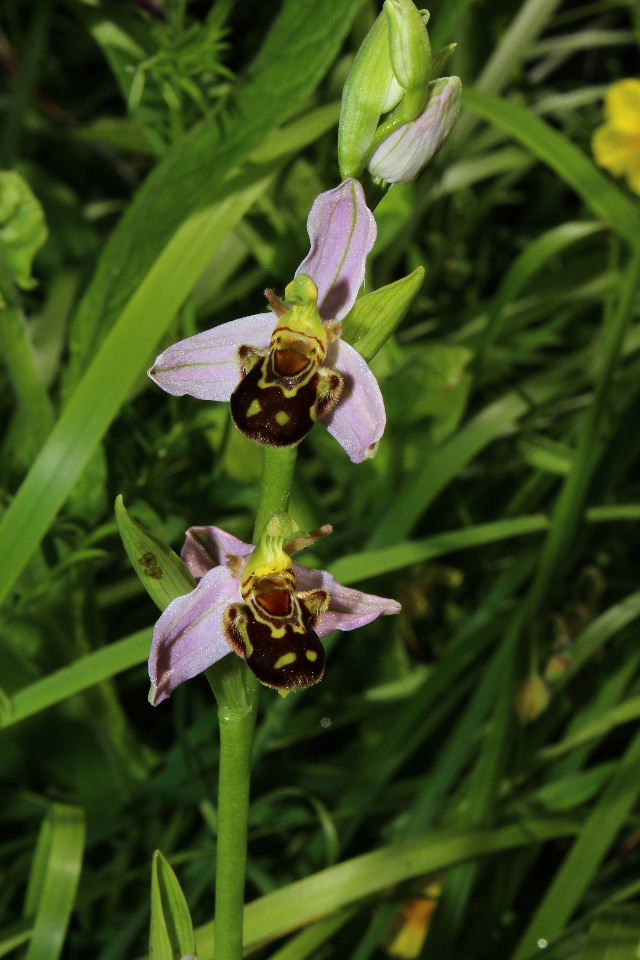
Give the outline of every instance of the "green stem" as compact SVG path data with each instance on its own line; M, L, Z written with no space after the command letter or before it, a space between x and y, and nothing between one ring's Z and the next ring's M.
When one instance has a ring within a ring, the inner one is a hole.
M240 658L230 655L224 658L206 672L216 697L220 731L220 750L218 800L218 828L216 862L215 919L215 960L242 960L244 894L247 850L247 827L250 791L251 754L258 700L259 683ZM297 454L297 447L283 449L265 448L263 455L263 471L254 534L255 543L274 513L287 511Z
M297 446L283 448L265 447L263 455L263 468L260 493L254 529L254 543L258 540L268 522L275 513L287 511L292 487L297 454Z
M215 914L215 960L242 960L244 894L247 848L247 832L250 786L250 761L257 706L257 682L241 659L235 656L227 656L208 671L207 675L217 699L220 737L218 800L218 827L216 857Z

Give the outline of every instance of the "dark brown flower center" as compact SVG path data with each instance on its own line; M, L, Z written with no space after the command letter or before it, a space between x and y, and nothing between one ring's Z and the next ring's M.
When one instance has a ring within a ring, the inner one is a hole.
M309 362L309 358L295 349L291 348L282 348L275 351L275 361L274 365L277 373L282 376L287 377L292 377L297 375L303 371L307 366Z
M269 615L282 617L287 616L291 613L291 596L289 590L273 590L259 594L256 598L259 604Z

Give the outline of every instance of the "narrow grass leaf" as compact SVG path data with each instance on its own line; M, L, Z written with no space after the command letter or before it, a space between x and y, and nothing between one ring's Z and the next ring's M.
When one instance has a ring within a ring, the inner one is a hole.
M393 844L336 865L267 895L245 907L244 948L248 950L355 902L405 880L494 853L541 842L560 836L572 835L577 831L574 820L528 820L494 830L431 833L405 842ZM213 960L213 923L196 929L197 953L199 960Z
M382 546L406 537L422 514L444 488L474 457L492 441L513 429L516 422L529 408L528 402L516 393L509 393L486 408L459 430L451 439L432 451L425 459L423 465L412 474L398 492L390 507L380 518L367 543L368 548Z
M148 628L91 653L29 685L16 693L3 704L0 714L0 730L11 726L97 684L146 661L148 657L152 630Z
M636 734L599 801L585 822L571 850L546 891L545 896L512 956L512 960L525 960L539 954L538 941L542 938L550 943L561 934L595 877L603 859L626 821L640 794L640 779L637 774L640 761L640 734Z
M33 932L24 960L56 960L61 954L72 909L74 904L81 870L85 835L84 813L80 808L53 803L44 822L37 847L26 897L25 912L27 916L34 916Z

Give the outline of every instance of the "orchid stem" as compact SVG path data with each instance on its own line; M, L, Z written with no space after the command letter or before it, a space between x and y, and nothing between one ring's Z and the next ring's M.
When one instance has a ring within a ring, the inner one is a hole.
M257 682L240 658L229 655L208 671L208 676L217 698L220 736L215 902L215 960L241 960L243 953L243 920L250 782L250 763L257 704Z
M287 511L292 487L297 454L297 446L280 448L272 447L265 447L263 454L263 468L260 492L254 530L254 543L257 542L270 519L276 513Z
M259 683L239 657L231 656L222 659L206 672L217 700L220 734L215 909L215 960L241 960L243 951L243 920L250 783L251 755L259 689ZM296 461L297 448L265 448L259 500L254 531L255 543L274 513L287 511Z

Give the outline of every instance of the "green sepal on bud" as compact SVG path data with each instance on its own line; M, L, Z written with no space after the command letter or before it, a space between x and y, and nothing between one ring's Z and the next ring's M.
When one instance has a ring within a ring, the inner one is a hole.
M404 319L423 282L425 274L424 267L419 266L409 275L359 298L350 312L342 322L343 329L342 338L355 347L367 361L371 360Z
M357 53L345 84L342 99L338 140L338 156L342 178L359 177L372 151L386 136L400 125L415 119L421 111L431 75L431 54L426 21L411 0L385 0L384 7Z
M395 78L406 93L398 109L402 122L414 119L420 111L423 103L427 84L430 78L431 56L430 43L425 23L420 13L411 0L385 0L383 11L387 18L391 65Z
M123 499L120 494L115 501L115 514L119 532L123 545L136 574L149 595L162 611L176 598L189 593L195 588L196 584L185 563L168 545L147 530L133 518L124 505Z

